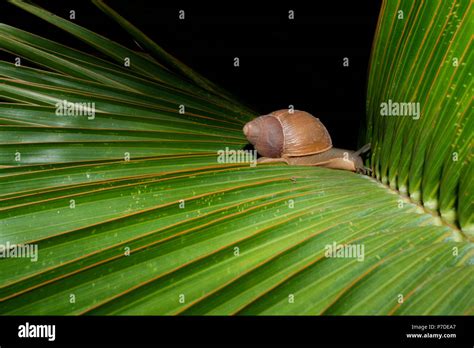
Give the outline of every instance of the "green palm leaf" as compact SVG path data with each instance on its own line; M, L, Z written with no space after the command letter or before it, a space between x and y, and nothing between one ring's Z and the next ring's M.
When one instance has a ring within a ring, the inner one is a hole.
M1 48L45 68L38 70L1 61L0 148L0 244L38 245L38 261L12 257L0 259L0 314L129 314L240 315L323 314L472 314L474 309L474 252L472 246L472 120L467 116L472 107L471 50L467 19L472 13L470 2L443 2L417 3L407 1L383 3L373 48L367 100L367 139L374 145L370 161L375 177L322 168L218 163L217 150L243 148L247 142L241 131L243 124L257 115L227 93L168 54L143 33L101 1L94 2L154 55L144 56L27 2L11 2L81 39L110 58L106 61L1 23L0 32ZM387 100L420 101L423 110L419 119L380 116L380 104ZM95 117L55 115L57 102L95 102ZM335 244L363 247L358 257L328 257L326 250ZM123 65L124 56L132 59L130 68ZM452 68L452 57L459 57L459 66ZM404 20L396 17L402 9Z

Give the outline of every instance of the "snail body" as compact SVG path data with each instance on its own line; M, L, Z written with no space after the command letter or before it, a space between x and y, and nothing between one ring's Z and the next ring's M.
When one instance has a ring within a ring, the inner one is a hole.
M370 143L357 151L334 148L328 131L319 119L304 111L283 109L256 118L245 125L243 131L249 141L262 157L258 159L258 163L279 162L284 162L290 165L319 166L356 172L367 172L360 154L370 149Z

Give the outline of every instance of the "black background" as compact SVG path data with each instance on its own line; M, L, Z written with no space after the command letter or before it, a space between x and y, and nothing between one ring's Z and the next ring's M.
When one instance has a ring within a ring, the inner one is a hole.
M376 0L362 1L294 1L288 2L258 1L199 1L192 2L174 1L116 0L107 2L170 53L206 77L230 91L246 104L263 114L292 105L297 109L307 111L320 118L329 130L335 147L355 149L362 143L358 141L365 119L365 95L371 46L381 2ZM76 23L134 49L139 49L127 33L88 1L52 1L38 0L33 2L67 19L72 8L76 11ZM2 0L0 11L0 21L79 49L98 54L94 50L68 34ZM182 8L185 12L186 20L180 20L177 13ZM288 10L295 10L295 20L288 20ZM233 64L234 57L240 57L240 68L235 68ZM343 67L343 57L349 57L349 67Z
M472 347L472 329L474 322L474 317L470 316L332 316L301 316L297 317L273 316L241 316L229 317L197 316L177 317L151 316L147 317L127 316L80 316L46 316L36 317L0 316L0 343L3 348L32 345L36 348L41 347L67 346L73 343L77 347L94 347L90 343L105 345L136 347L146 343L156 347L163 347L181 345L185 347L219 347L234 346L277 347L281 346L293 348L305 344L307 348L332 346L357 348L374 347L435 347L439 346L460 347ZM27 323L38 325L56 325L56 340L50 343L46 338L18 338L18 326ZM423 333L457 334L455 338L407 338L406 333ZM424 331L412 329L413 324L420 325L455 325L456 329L435 329Z

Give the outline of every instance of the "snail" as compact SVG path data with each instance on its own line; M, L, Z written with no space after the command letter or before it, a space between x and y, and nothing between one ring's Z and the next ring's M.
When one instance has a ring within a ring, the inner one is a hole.
M285 162L290 165L320 166L329 168L347 170L360 173L366 173L371 170L366 168L360 155L370 149L370 144L365 145L357 151L333 148L331 138L326 128L319 119L306 112L289 109L283 109L256 118L245 125L243 131L248 140L262 157L258 158L258 163L279 162Z

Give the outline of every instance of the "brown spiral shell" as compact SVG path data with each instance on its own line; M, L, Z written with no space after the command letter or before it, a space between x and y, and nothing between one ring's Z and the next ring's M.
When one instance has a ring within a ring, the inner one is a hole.
M320 153L328 150L332 147L332 143L329 133L319 119L306 112L295 110L292 112L288 109L282 109L257 118L247 123L244 127L244 133L249 141L261 156L274 158L303 156Z

